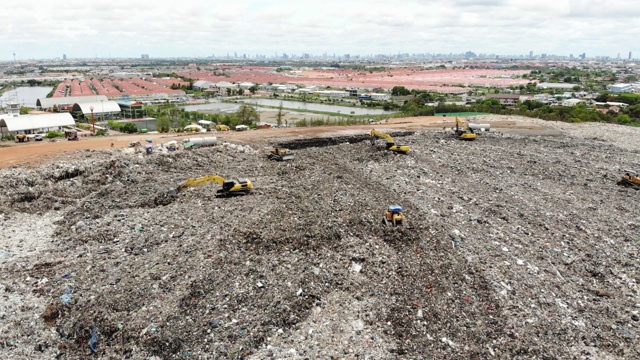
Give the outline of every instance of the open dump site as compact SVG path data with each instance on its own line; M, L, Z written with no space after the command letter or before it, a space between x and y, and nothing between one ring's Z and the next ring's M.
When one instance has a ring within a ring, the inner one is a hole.
M640 192L616 185L624 170L640 160L637 129L603 125L548 124L554 135L487 133L470 142L459 141L440 129L395 135L396 143L412 146L407 156L386 151L382 140L375 147L360 137L286 144L296 152L294 161L268 161L263 148L227 145L163 154L139 155L120 150L80 152L35 169L11 168L0 172L0 358L261 359L535 359L589 359L640 358L638 203ZM248 177L255 189L247 196L216 198L217 182L191 187L170 198L163 195L189 178L211 174L229 178ZM386 227L381 217L391 203L403 206L406 226Z

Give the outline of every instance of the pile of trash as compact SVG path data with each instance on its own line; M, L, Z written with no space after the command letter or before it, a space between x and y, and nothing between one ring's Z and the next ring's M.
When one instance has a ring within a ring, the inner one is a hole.
M0 171L0 358L82 358L93 354L104 358L376 358L638 358L639 290L637 191L616 186L621 169L638 160L639 148L619 145L615 136L589 140L592 134L564 131L564 136L479 135L475 142L463 142L442 131L415 132L399 138L412 149L406 156L357 139L319 147L297 147L295 161L272 162L248 146L219 146L138 156L116 151L83 151L34 170L15 168ZM180 192L171 202L159 204L156 197L182 184L187 178L213 174L227 178L248 177L255 188L250 195L216 199L217 183L200 184ZM407 226L385 226L381 217L389 204L402 205ZM597 131L604 134L613 127L601 123Z

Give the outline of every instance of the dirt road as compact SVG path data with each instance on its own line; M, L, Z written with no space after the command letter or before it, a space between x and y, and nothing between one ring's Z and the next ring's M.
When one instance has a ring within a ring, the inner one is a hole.
M146 139L152 139L155 144L168 142L172 140L181 141L186 138L203 136L203 134L153 134L140 134L82 138L78 141L70 141L62 140L55 142L48 141L23 143L4 142L0 143L0 168L6 168L19 165L26 166L52 161L62 156L81 150L96 150L127 147L132 141L139 141L144 144ZM274 128L243 132L219 132L211 135L218 137L219 141L227 141L236 143L251 144L255 146L268 146L276 141L324 136L366 134L372 128L391 130L406 130L437 129L443 127L451 127L453 123L441 117L413 117L409 118L390 119L381 124L365 125L285 128ZM514 124L501 124L507 127L518 127Z

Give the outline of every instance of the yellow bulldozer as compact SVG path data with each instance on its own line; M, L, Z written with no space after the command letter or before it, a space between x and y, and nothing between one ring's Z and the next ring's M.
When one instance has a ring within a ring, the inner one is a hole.
M406 145L396 145L394 139L388 134L371 128L371 143L373 146L378 138L382 138L386 140L386 149L397 153L406 154L410 149L410 147Z
M383 223L389 226L402 226L406 225L406 220L404 215L402 211L402 207L399 205L389 205L387 209L384 214Z
M640 190L640 173L635 171L630 170L626 170L624 175L622 177L618 182L618 185L630 187L636 190Z
M277 148L273 148L267 155L268 159L273 160L282 161L286 161L294 159L294 156L289 150Z

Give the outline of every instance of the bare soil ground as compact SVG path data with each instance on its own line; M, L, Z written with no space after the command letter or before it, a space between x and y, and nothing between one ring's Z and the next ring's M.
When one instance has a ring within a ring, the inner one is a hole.
M401 130L416 131L424 129L439 129L453 126L452 120L441 117L416 117L412 118L390 119L380 124L351 126L331 126L295 128L274 128L243 132L220 132L213 134L140 134L82 138L78 141L70 141L62 140L54 142L47 141L22 143L0 142L0 169L18 165L29 166L45 162L50 162L80 150L99 150L128 147L129 143L136 141L144 143L146 139L153 139L154 143L164 143L174 140L180 141L184 138L206 136L216 136L221 141L227 141L246 144L254 144L259 147L268 146L282 140L353 134L366 134L373 128L384 130ZM544 131L544 127L540 125L518 123L509 120L489 121L495 129L506 130L513 128ZM274 114L268 113L263 121L274 122ZM292 121L298 118L298 114L289 114Z

